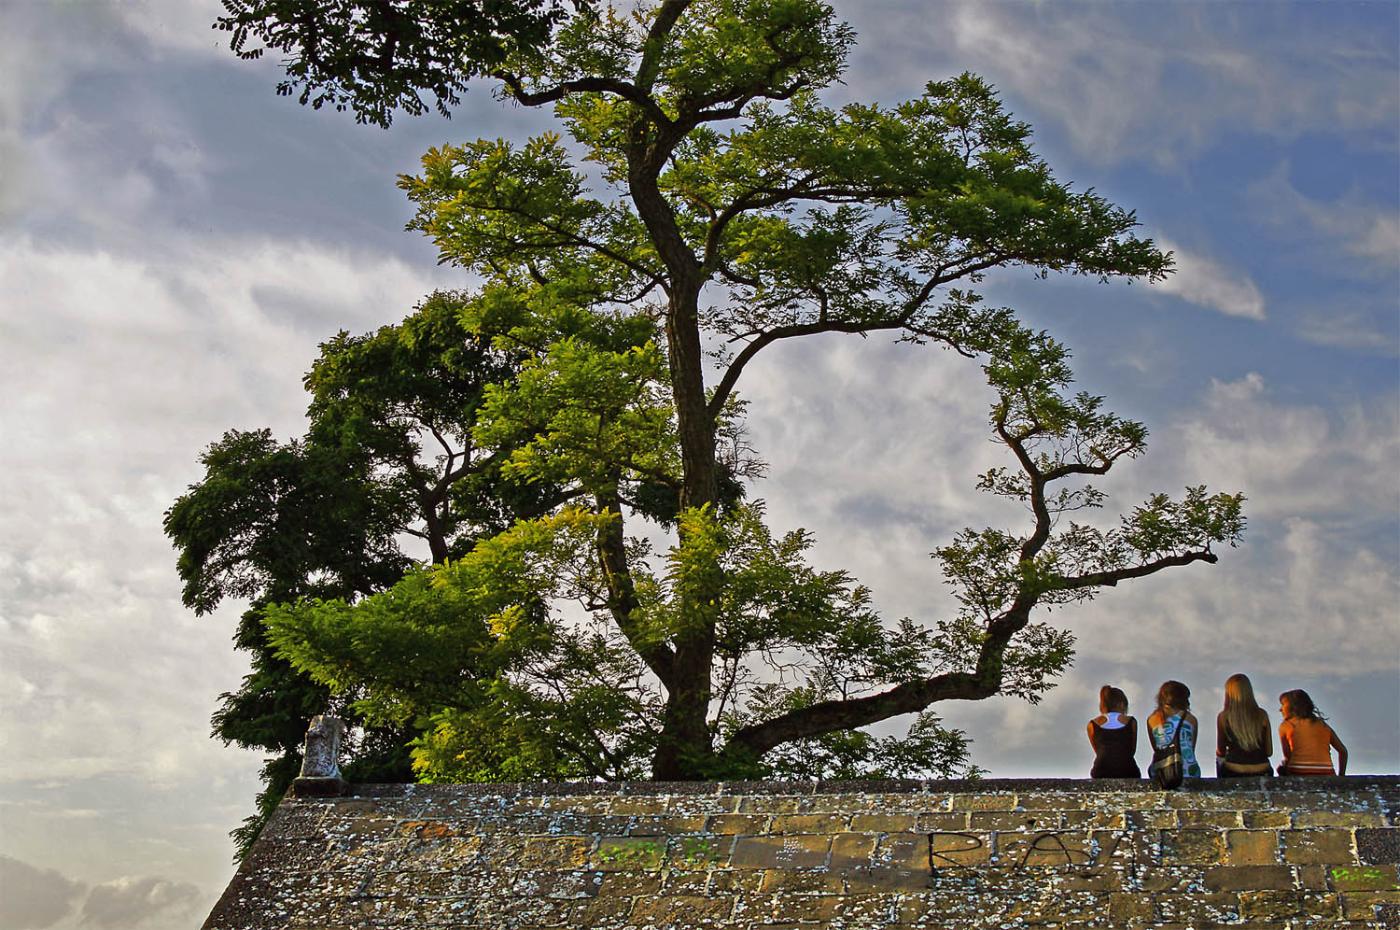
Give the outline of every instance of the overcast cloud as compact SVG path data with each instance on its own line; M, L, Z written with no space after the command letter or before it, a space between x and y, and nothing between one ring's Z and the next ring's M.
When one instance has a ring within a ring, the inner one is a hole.
M209 712L246 670L228 644L241 604L198 620L180 606L173 554L159 527L164 508L199 474L198 453L228 428L301 432L301 376L323 338L399 320L432 288L469 284L403 226L412 211L392 182L430 145L482 136L522 137L547 116L497 104L475 87L453 121L400 119L387 134L274 97L275 66L237 62L208 28L217 3L0 0L0 470L0 757L0 928L186 928L198 921L230 876L228 832L251 812L259 758L209 740ZM1218 562L1159 574L1048 617L1079 636L1078 662L1040 707L1002 699L939 709L974 736L976 760L996 774L1081 775L1090 759L1078 740L1099 684L1112 679L1142 712L1163 677L1187 680L1203 715L1218 705L1225 676L1247 670L1265 697L1294 686L1312 689L1350 745L1354 771L1398 771L1400 752L1400 485L1392 465L1400 456L1400 129L1400 7L1389 4L888 3L837 4L862 36L841 98L894 100L966 68L995 82L1059 174L1128 206L1177 254L1178 274L1158 287L995 275L988 293L1071 345L1080 386L1152 429L1149 454L1110 476L1109 522L1152 492L1201 483L1248 496L1246 541ZM975 363L948 352L847 336L776 346L750 366L740 389L752 402L751 439L771 472L757 488L775 529L811 528L821 568L845 567L870 587L886 616L938 620L954 606L929 553L964 526L1023 526L1018 508L973 492L977 473L1005 461L985 426L990 395Z

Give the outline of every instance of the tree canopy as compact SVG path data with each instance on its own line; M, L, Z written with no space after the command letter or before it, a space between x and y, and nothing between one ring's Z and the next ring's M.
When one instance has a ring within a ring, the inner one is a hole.
M800 771L841 774L947 772L968 765L963 735L942 729L928 709L940 701L1008 693L1035 700L1072 658L1072 635L1031 617L1036 608L1081 600L1125 580L1217 557L1212 546L1235 543L1243 529L1240 496L1189 489L1180 500L1155 495L1110 529L1069 518L1104 501L1087 480L1144 451L1145 427L1105 411L1101 397L1072 392L1066 348L983 301L978 286L995 269L1154 279L1170 272L1171 256L1136 234L1133 213L1057 179L989 85L971 73L933 83L904 104L825 104L821 91L841 78L854 34L817 0L664 0L623 10L609 5L503 5L547 16L545 32L475 57L458 48L442 73L428 67L362 83L363 72L305 71L312 52L298 33L286 33L290 78L319 81L363 115L404 93L484 76L516 104L552 107L563 133L442 146L424 155L421 173L399 182L418 209L412 226L435 241L441 257L483 282L456 309L463 330L501 352L526 351L515 375L484 387L460 438L500 467L496 494L549 486L565 494L549 509L416 568L376 593L299 592L263 613L276 654L352 703L371 725L413 729L415 770L427 779L585 777L674 779ZM832 331L943 345L979 362L997 398L988 423L1012 463L982 476L981 488L1027 506L1025 528L968 530L934 552L962 607L955 616L886 621L854 577L808 565L806 532L774 533L744 491L763 471L743 433L742 375L762 350L780 341ZM229 1L269 30L294 8L310 18L341 16L314 4ZM857 728L907 713L922 713L907 743L880 741ZM415 35L453 26L453 3L412 8Z

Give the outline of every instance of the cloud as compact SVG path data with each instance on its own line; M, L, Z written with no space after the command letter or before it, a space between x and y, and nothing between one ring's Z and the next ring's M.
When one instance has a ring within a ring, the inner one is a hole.
M1164 239L1158 239L1159 247L1174 252L1175 272L1162 281L1148 285L1153 289L1178 297L1190 303L1228 315L1257 320L1265 319L1265 300L1250 276L1229 269L1219 261L1184 249Z
M122 930L127 927L145 930L174 930L185 927L198 918L206 902L202 891L194 884L155 877L123 877L95 884L72 879L53 869L41 869L8 855L0 855L0 927L4 930L44 930L48 928L93 927L99 930Z
M44 930L56 924L71 912L86 889L84 883L69 879L56 870L38 868L9 856L0 854L0 926L7 930Z
M1297 336L1309 342L1318 345L1394 357L1400 355L1400 338L1397 334L1395 309L1393 304L1376 308L1319 307L1302 311L1296 325Z
M1271 174L1252 185L1248 192L1249 200L1259 215L1279 230L1295 238L1310 231L1332 241L1334 247L1369 264L1372 269L1393 277L1400 264L1400 216L1396 210L1393 194L1382 201L1356 190L1332 201L1310 198L1299 191L1292 182L1287 163L1278 166Z
M126 877L93 886L81 910L81 924L105 930L120 930L124 928L150 928L155 920L166 922L183 917L195 917L202 901L200 890L192 884L165 880L153 877L133 878Z
M1262 375L1252 372L1235 381L1212 380L1198 407L1179 417L1154 444L1161 463L1154 467L1154 477L1161 478L1161 469L1180 472L1189 481L1208 480L1213 484L1242 490L1250 499L1249 512L1256 518L1279 520L1296 517L1342 524L1370 525L1379 520L1392 520L1400 508L1400 485L1390 464L1400 459L1400 414L1393 396L1384 395L1370 403L1337 404L1332 410L1315 403L1285 403L1273 396Z
M928 79L931 57L941 71L970 69L986 75L1012 96L1030 104L1040 119L1050 118L1080 154L1101 164L1140 158L1169 168L1195 157L1229 133L1252 132L1290 140L1315 132L1342 133L1392 132L1400 94L1395 81L1394 22L1389 29L1331 21L1319 29L1306 8L1265 5L958 2L940 6L936 16L919 3L895 11L887 4L854 6L849 10L867 53L862 62L861 90L895 84L915 88Z
M9 399L0 417L5 443L0 459L14 491L0 519L7 545L0 559L0 647L11 660L0 665L0 692L8 709L0 723L0 740L29 749L8 761L0 780L137 770L158 783L183 776L194 758L214 766L221 752L206 739L208 713L218 692L235 688L242 662L231 654L221 622L192 618L179 606L173 554L160 529L162 512L198 473L197 454L227 428L270 426L282 436L300 432L304 398L299 382L321 342L341 326L359 331L399 319L432 287L432 279L393 259L291 242L209 242L160 257L136 259L104 252L48 247L23 239L0 243L0 304L4 328L0 388Z

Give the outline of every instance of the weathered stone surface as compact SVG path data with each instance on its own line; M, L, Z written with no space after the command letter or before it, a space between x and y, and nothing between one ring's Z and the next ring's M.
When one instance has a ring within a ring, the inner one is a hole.
M1400 830L1390 828L1388 829L1359 829L1355 831L1355 837L1358 856L1362 863L1373 864L1400 863Z
M1008 927L1115 930L1232 928L1248 930L1373 930L1400 912L1399 778L1195 780L1180 792L1159 792L1141 782L1027 781L848 783L841 786L779 783L360 786L345 798L292 797L285 801L205 925L206 930L397 930L471 927L475 930L784 930L1001 930Z

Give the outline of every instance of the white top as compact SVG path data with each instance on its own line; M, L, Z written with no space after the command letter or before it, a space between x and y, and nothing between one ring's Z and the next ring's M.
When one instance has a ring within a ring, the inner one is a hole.
M1110 730L1124 728L1127 724L1122 720L1119 712L1109 712L1105 714L1105 723L1099 726L1102 729L1108 729Z

